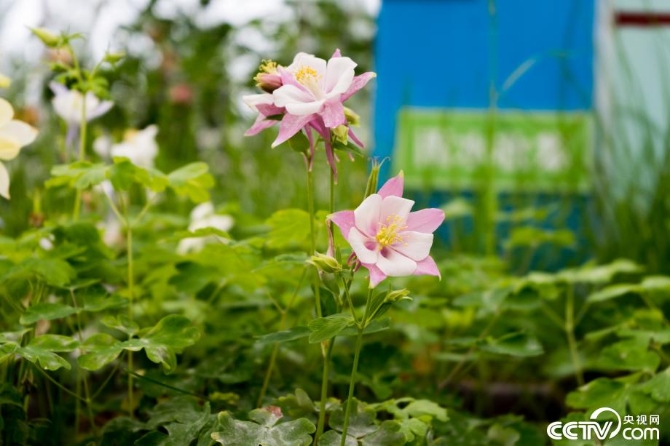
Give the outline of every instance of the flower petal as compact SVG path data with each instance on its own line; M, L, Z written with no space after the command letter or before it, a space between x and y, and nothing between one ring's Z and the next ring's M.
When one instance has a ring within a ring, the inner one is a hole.
M441 209L429 208L410 213L407 219L406 225L408 230L426 233L432 233L441 225L445 217L445 213Z
M402 220L404 224L415 201L392 195L382 199L380 215L378 221L384 224L389 224L398 218Z
M4 99L0 98L0 128L12 120L13 114L14 116L14 111L10 103Z
M320 114L323 118L325 126L328 128L334 128L338 126L346 123L346 119L344 113L344 108L341 102L336 100L334 101L330 100L332 101L327 102L324 107Z
M4 164L0 163L0 196L10 200L9 188L10 180L9 174Z
M324 105L324 100L318 100L310 102L303 103L297 102L286 104L286 109L288 113L295 115L309 115L320 112Z
M331 59L334 58L342 57L341 54L341 52L339 48L337 48L334 52L332 56L331 55Z
M405 256L417 261L422 260L428 256L433 242L433 234L410 231L405 231L398 234L399 236L399 241L392 245L392 248Z
M295 56L292 64L288 67L289 71L294 73L298 70L305 66L313 68L317 73L318 77L323 77L326 73L327 66L327 62L323 59L317 57L311 54L300 52Z
M37 130L31 126L21 121L16 120L12 120L4 126L0 127L0 136L8 137L17 140L21 146L24 146L32 143L37 137Z
M401 197L403 193L404 183L404 174L401 170L398 175L390 179L379 189L378 194L385 198L389 196L397 196Z
M361 262L373 264L377 262L381 256L376 248L376 243L372 242L370 238L361 233L357 228L354 227L350 229L347 240L352 247L356 255ZM371 242L375 245L372 248L368 247Z
M258 112L258 105L265 104L265 105L274 103L274 95L267 93L260 94L246 95L242 97L243 102L253 110Z
M338 57L330 60L327 65L324 89L327 94L341 94L346 92L352 84L354 77L354 69L357 65L353 60L348 57Z
M266 119L265 116L259 114L256 119L254 123L244 134L244 136L251 136L255 135L279 122L275 120Z
M355 217L353 211L346 210L346 211L335 212L335 213L329 215L327 218L338 226L344 238L347 239L349 232L351 228L355 227Z
M397 277L412 275L416 269L417 265L415 261L399 253L393 249L388 247L383 250L376 263L377 267L385 274L388 276Z
M370 274L370 288L374 288L383 280L387 277L376 265L372 264L363 264L362 262L362 266L368 269Z
M364 87L368 82L376 77L376 73L372 72L367 72L355 77L354 77L350 85L341 97L341 101L343 102L350 98L354 94Z
M287 106L297 104L307 104L314 103L315 99L313 95L293 85L284 85L273 92L274 104L279 107L286 107L289 112L293 114L306 114L292 111Z
M418 262L417 263L417 267L413 275L429 275L436 276L441 278L440 272L434 260L430 255L424 259Z
M10 160L16 157L20 151L21 146L18 140L12 137L4 135L0 135L0 160Z
M280 128L278 136L272 144L273 148L284 142L290 138L303 128L315 116L311 115L299 116L298 115L286 114L280 123Z
M365 145L358 137L354 132L352 128L350 126L349 131L349 138L357 145L361 148L365 148Z
M371 194L354 210L356 227L365 234L371 237L375 236L377 232L380 220L380 216L382 203L382 197L377 194Z

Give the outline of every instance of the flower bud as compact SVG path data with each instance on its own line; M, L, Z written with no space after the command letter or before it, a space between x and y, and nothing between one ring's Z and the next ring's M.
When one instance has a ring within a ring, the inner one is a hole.
M410 292L406 289L399 290L394 290L388 293L384 300L384 303L392 303L397 302L403 300L412 300L409 296Z
M61 38L55 34L43 28L30 28L33 34L39 38L47 47L54 48L59 46L61 42Z
M347 145L349 136L348 137L349 132L349 128L345 125L340 125L332 129L332 134L335 140L345 145Z
M111 64L114 64L126 57L126 53L122 51L118 52L107 52L105 55L103 60Z
M355 126L359 126L360 124L360 116L355 112L351 109L345 106L344 108L344 112L346 120L349 125Z
M321 253L317 253L311 257L307 262L313 265L319 270L328 273L334 273L342 270L342 268L339 262L333 257Z
M9 87L11 83L11 79L1 73L0 74L0 88L7 88Z
M380 167L381 169L381 164L377 160L373 159L372 164L370 171L370 175L369 175L364 197L368 198L367 197L372 194L376 193L377 189Z
M258 87L267 92L270 93L282 86L282 82L281 77L277 69L277 63L271 60L264 60L260 66L259 71L254 78Z

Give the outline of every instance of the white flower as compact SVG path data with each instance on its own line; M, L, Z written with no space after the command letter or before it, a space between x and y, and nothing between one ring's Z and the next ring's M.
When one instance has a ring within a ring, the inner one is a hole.
M0 98L0 160L10 160L15 158L19 153L22 147L33 142L37 135L37 130L31 126L23 122L12 119L14 115L14 111L11 105L5 100ZM9 199L9 185L10 179L9 174L4 165L0 161L0 195Z
M234 223L232 216L216 214L211 202L206 202L195 207L190 214L190 224L188 229L191 233L204 228L213 228L222 231L229 231ZM227 239L217 236L208 236L206 237L190 237L181 240L177 249L178 253L183 254L200 250L209 242L217 240L225 243Z
M157 125L151 125L142 130L132 130L126 131L123 141L117 144L113 144L110 151L111 157L127 157L136 165L145 168L152 168L154 165L154 161L158 153L158 146L155 139L158 131Z
M113 105L113 101L102 101L91 92L87 92L85 96L80 92L76 90L70 90L60 83L54 82L50 82L50 89L55 93L52 103L57 114L70 125L79 126L82 121L82 109L84 99L86 103L86 122L90 121L106 113Z

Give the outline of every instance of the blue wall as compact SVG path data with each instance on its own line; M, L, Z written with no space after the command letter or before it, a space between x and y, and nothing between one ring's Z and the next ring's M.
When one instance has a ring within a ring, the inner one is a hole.
M483 109L489 107L489 86L492 78L499 92L508 77L523 64L532 59L537 62L510 88L501 94L498 103L499 109L514 108L528 110L590 110L592 105L594 0L499 0L495 2L498 8L493 22L497 31L492 32L488 0L383 0L378 22L376 53L377 88L375 103L375 156L381 158L391 154L394 145L396 114L402 106Z

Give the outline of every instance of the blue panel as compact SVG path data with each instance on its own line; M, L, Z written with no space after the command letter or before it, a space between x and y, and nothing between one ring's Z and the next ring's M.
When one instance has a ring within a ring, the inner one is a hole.
M501 89L508 77L524 63L535 62L499 99L499 107L532 110L590 110L592 103L593 77L593 42L594 0L508 0L495 2L498 7L492 31L488 0L384 0L379 16L376 55L377 87L375 109L375 156L382 157L390 155L394 144L396 116L399 109L405 105L448 108L487 108L489 104L489 86L491 77L495 79L497 89Z

